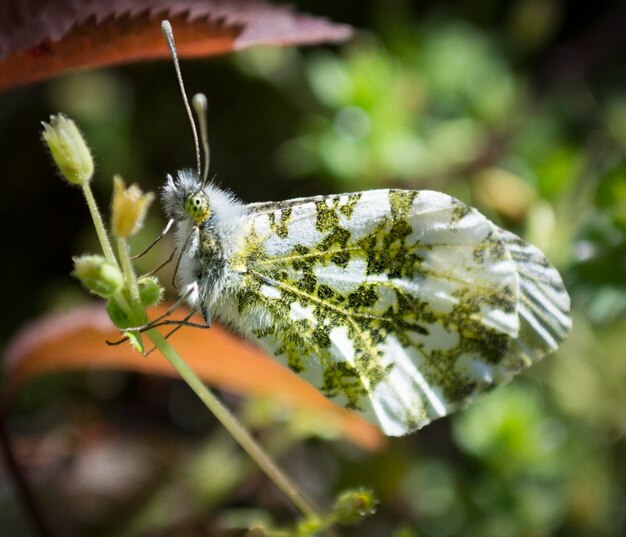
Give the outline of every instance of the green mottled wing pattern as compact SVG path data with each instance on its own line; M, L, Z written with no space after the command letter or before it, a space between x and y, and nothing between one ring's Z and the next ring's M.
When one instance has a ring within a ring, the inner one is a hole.
M243 242L232 263L242 274L243 282L226 312L227 320L335 401L358 412L393 436L403 435L468 404L477 395L506 380L555 347L569 333L569 300L558 274L540 252L517 237L498 228L477 211L444 194L428 191L377 190L359 193L251 205Z

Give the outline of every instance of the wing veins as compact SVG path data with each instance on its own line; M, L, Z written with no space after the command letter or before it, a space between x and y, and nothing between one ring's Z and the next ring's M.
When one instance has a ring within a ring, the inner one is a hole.
M361 341L364 349L367 349L367 354L373 359L375 359L375 353L371 352L371 346L365 337L363 331L355 321L355 317L382 320L391 320L386 318L360 314L351 314L341 309L326 303L299 290L285 284L263 277L261 274L251 271L254 275L262 281L269 280L275 285L296 295L303 296L318 304L322 307L340 314L345 317L346 321L352 326ZM360 371L355 364L348 362L355 370L358 374L361 383L369 393L370 386L364 371Z
M445 280L467 286L469 282L461 279L457 277L452 277L451 275L430 269L427 269L422 272L435 279ZM473 288L482 290L486 291L493 290L493 287L488 285L481 285L475 282L470 282Z
M365 314L348 312L340 308L327 303L322 300L311 295L303 291L263 275L253 270L247 272L255 277L260 281L272 284L295 295L298 295L307 299L326 309L333 311L349 319L353 317L366 319L377 320L392 322L391 318Z
M257 263L259 266L270 265L282 262L286 262L294 260L313 258L321 258L343 252L355 252L357 251L364 252L363 248L359 246L354 246L350 247L314 252L310 252L306 254L302 254L283 256L273 256ZM458 248L461 245L452 243L439 243L431 245L416 244L414 245L429 250L442 246Z
M321 258L348 251L363 251L361 247L356 246L356 247L321 251L298 255L282 256L274 256L272 257L256 263L259 266L264 266L296 260L311 258Z
M324 251L292 256L285 256L281 257L277 256L256 262L256 266L260 267L269 266L286 262L293 260L312 258L322 259L333 255L337 253L348 251L357 252L355 251L365 252L361 247L353 247L352 248L329 250ZM436 279L445 280L463 285L466 285L468 282L445 273L431 269L426 268L420 272ZM492 288L487 285L481 285L472 281L472 287L486 291ZM386 283L377 280L378 283ZM258 277L263 277L260 273ZM272 284L276 281L272 279Z
M393 319L385 317L380 317L360 314L350 313L322 301L290 286L263 276L255 271L251 271L254 275L262 281L268 281L275 285L296 295L300 295L305 297L325 308L338 313L344 316L354 329L365 348L370 350L370 345L364 336L363 330L358 325L355 321L355 317L381 320L393 322ZM423 344L412 345L424 358L428 363L430 356L425 350ZM430 397L419 383L415 384L431 406L434 406ZM362 373L355 368L365 388L369 390L369 383ZM404 404L409 408L410 402L400 394ZM368 352L368 355L375 357L374 353ZM388 286L393 287L389 282L385 282ZM399 291L406 293L404 290Z

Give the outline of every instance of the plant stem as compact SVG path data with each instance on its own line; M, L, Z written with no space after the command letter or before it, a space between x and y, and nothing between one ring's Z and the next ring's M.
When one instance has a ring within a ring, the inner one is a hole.
M118 264L113 251L98 208L89 183L86 183L83 187L83 191L96 231L105 257L108 262L115 266L118 266Z
M134 318L136 311L128 302L121 291L117 290L113 296L116 301L120 307L126 314L130 318ZM138 324L143 324L144 321L138 321Z
M304 515L311 519L320 521L321 517L311 503L297 487L276 465L245 429L230 412L201 381L186 363L170 345L160 333L155 330L149 330L146 334L185 381L247 453Z
M141 303L139 294L139 290L135 273L131 260L126 239L118 237L117 241L118 251L126 286L129 290L131 299L133 304L136 308L141 307Z

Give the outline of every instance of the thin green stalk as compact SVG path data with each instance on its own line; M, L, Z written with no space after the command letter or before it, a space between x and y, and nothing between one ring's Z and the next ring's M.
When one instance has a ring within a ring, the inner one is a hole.
M146 334L190 387L248 454L305 516L315 520L321 520L321 517L311 503L297 487L276 465L230 412L201 381L175 350L160 333L155 330L149 330Z
M118 252L126 285L130 292L131 299L135 307L140 307L141 304L137 280L130 256L126 239L119 237L117 240Z
M83 185L83 191L96 231L105 257L107 261L115 266L118 266L117 260L115 256L105 228L96 202L89 184L88 182Z
M119 290L114 293L113 297L122 310L124 311L129 318L133 318L135 315L135 309L129 303L124 296L122 292Z

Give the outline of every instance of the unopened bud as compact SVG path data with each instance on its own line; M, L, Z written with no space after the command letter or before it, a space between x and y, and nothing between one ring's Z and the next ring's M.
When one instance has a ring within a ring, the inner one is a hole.
M346 490L337 497L333 510L334 515L339 523L345 525L353 525L374 514L378 502L373 492L367 489Z
M89 148L74 121L61 114L50 116L50 123L42 122L43 128L42 137L49 149L55 163L63 177L70 183L83 186L90 181L94 172L93 160Z
M117 267L107 262L104 257L97 255L87 255L74 258L74 268L73 275L81 281L88 290L97 295L105 298L109 298L123 286L123 276Z
M112 206L112 228L114 235L121 238L125 238L135 234L142 227L148 207L154 198L154 194L150 193L144 194L138 186L134 184L126 188L124 182L120 176L114 176L114 188Z
M107 313L111 319L115 326L122 329L131 327L135 324L124 310L115 299L109 299L106 303L106 309Z
M138 281L139 293L141 302L144 307L153 307L161 301L163 294L163 289L160 285L157 278L152 276L148 276L139 279Z
M119 304L115 298L110 298L106 303L106 311L115 326L121 329L135 327L138 323L132 320ZM140 331L124 331L123 333L125 337L127 337L131 345L138 351L142 353L144 352L144 347Z

